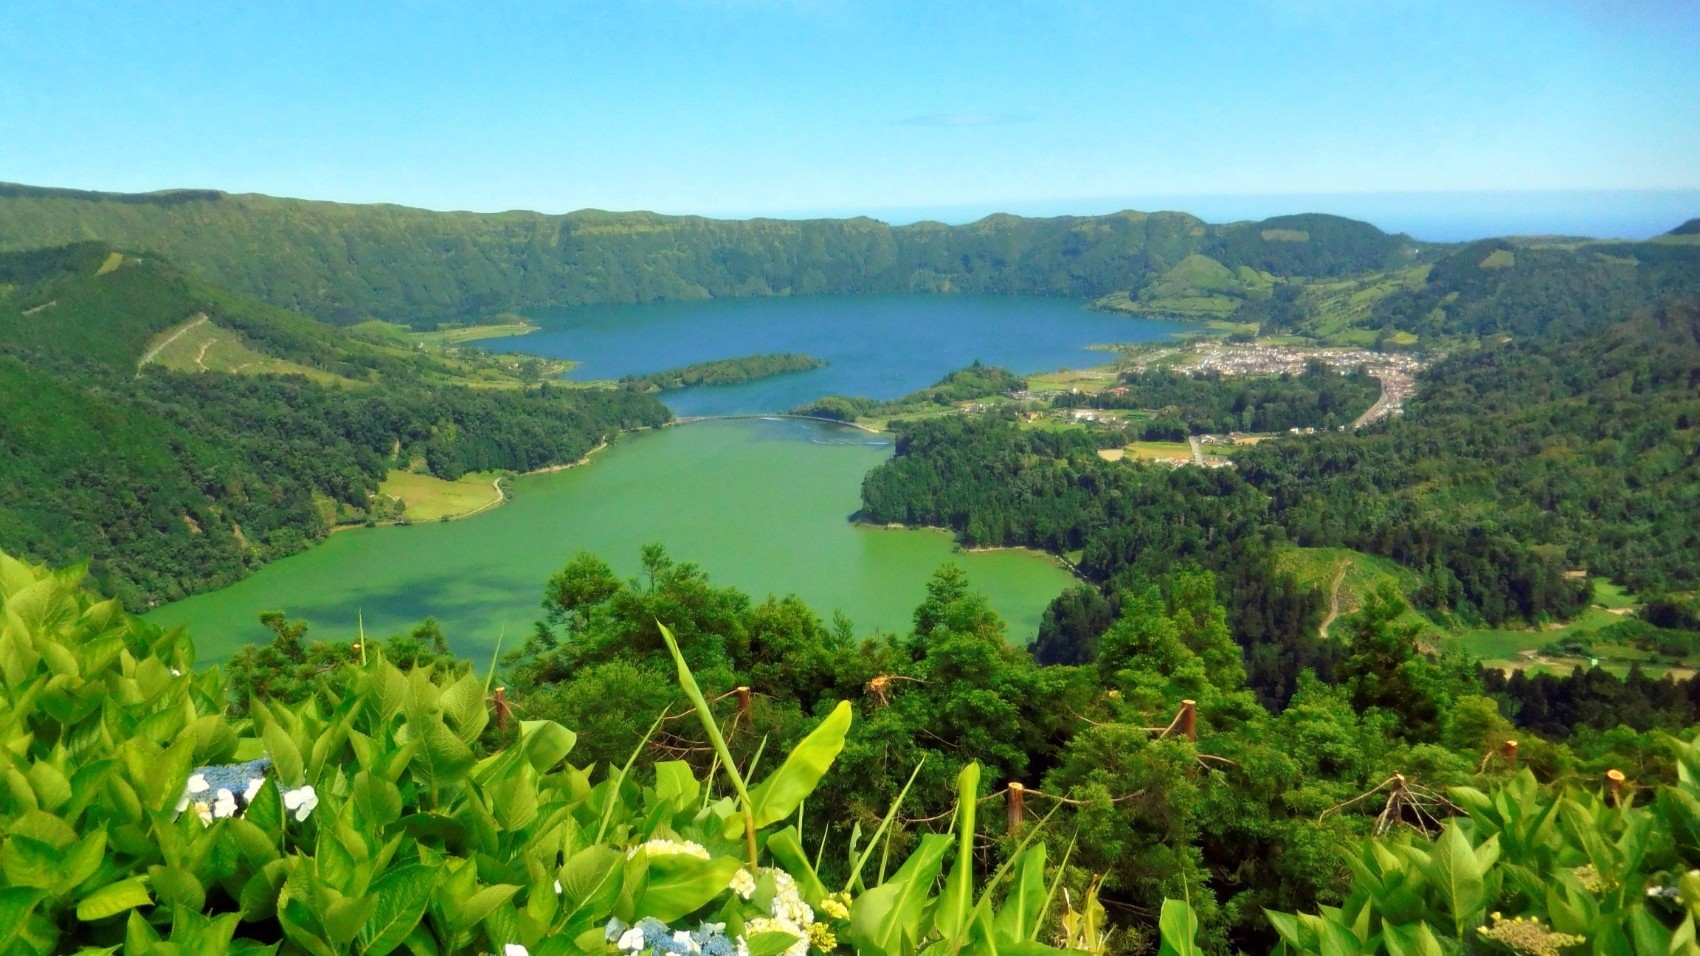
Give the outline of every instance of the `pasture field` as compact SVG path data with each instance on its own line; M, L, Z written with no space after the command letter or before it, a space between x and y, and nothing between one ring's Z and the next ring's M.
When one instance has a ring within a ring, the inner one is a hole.
M496 472L471 472L452 482L429 475L397 470L392 470L381 484L379 493L402 501L406 504L405 513L411 521L431 521L462 516L494 505L502 500L502 494L495 488Z

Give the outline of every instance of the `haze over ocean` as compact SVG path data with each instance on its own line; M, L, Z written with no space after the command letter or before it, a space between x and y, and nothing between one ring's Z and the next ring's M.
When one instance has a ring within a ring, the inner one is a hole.
M898 225L931 219L954 224L968 222L994 212L1038 216L1102 214L1121 209L1185 211L1213 223L1261 219L1280 215L1321 212L1367 221L1390 233L1405 233L1424 241L1455 242L1510 235L1568 235L1642 240L1663 233L1700 214L1700 189L1660 190L1557 190L1523 191L1275 194L1267 195L1153 195L1005 203L998 207L976 206L884 209L865 213ZM854 215L863 213L847 210L797 210L796 215Z

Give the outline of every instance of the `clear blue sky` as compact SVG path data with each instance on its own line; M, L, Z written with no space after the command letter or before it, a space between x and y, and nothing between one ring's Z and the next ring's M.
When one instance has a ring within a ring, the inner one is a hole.
M1347 0L941 2L857 0L639 0L635 2L149 3L10 0L0 21L0 180L118 190L197 186L305 197L481 210L607 208L730 215L819 213L962 217L999 207L1031 213L1101 210L1192 197L1531 190L1700 190L1700 4L1689 0Z

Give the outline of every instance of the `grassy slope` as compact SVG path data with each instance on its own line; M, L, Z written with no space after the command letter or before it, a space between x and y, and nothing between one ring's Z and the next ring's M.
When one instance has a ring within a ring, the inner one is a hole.
M396 470L392 470L381 485L379 493L406 502L406 517L413 521L428 521L457 517L488 508L503 499L494 484L498 473L486 472L471 472L452 482L428 475Z
M1383 586L1390 586L1398 595L1407 596L1415 592L1420 582L1415 572L1391 560L1343 548L1292 548L1281 551L1277 567L1292 574L1300 583L1323 594L1325 612L1330 607L1335 591L1334 582L1338 579L1338 615L1345 616L1363 607L1369 597ZM1408 609L1400 619L1401 624L1414 625L1431 634L1437 632L1435 624L1416 611Z
M327 384L338 383L348 384L349 380L309 366L267 355L255 348L238 332L220 326L201 313L183 324L156 335L149 344L143 363L185 372L221 372L233 374L299 374Z

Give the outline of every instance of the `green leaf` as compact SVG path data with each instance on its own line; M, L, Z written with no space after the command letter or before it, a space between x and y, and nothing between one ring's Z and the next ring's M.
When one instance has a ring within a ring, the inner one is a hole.
M656 785L655 790L657 799L662 803L670 805L676 814L692 807L700 793L701 787L688 763L681 761L662 761L655 764Z
M948 939L957 939L967 926L969 912L973 904L973 844L976 826L977 792L981 770L977 762L970 762L960 770L957 780L958 799L954 823L958 844L958 852L934 916L935 927Z
M1196 956L1200 951L1197 944L1198 919L1190 904L1184 900L1165 899L1162 904L1159 919L1160 947L1158 956Z
M418 925L440 878L440 870L417 864L407 864L387 871L372 884L370 891L376 902L371 914L359 931L358 938L363 956L385 956L402 944Z
M539 773L546 773L566 757L576 744L576 734L554 721L542 720L520 721L520 746L533 769Z
M0 888L0 952L12 952L11 943L45 895L45 891L35 888L11 886Z
M0 872L6 884L19 887L31 887L47 890L55 889L60 876L59 867L60 851L52 844L21 835L12 835L0 847Z
M360 771L354 777L354 807L357 818L362 824L375 830L380 830L399 819L403 808L402 794L395 784L368 771Z
M841 701L829 716L792 750L781 767L749 792L755 824L759 829L789 817L804 798L813 791L842 749L852 720L852 710L848 701Z
M776 956L797 943L800 937L781 931L769 931L752 935L746 940L749 956Z
M483 683L469 673L442 691L439 703L446 720L460 739L468 745L475 743L490 719Z
M649 857L647 884L637 902L639 915L653 917L669 923L701 907L726 890L732 877L740 867L739 860L729 857L717 857L706 860L682 854L667 854Z
M1032 939L1039 928L1039 916L1046 900L1047 888L1044 880L1046 856L1045 844L1038 844L1023 852L1017 861L1014 884L995 917L994 925L1000 935L999 944Z
M722 770L731 782L739 798L745 821L745 828L751 867L756 866L755 833L758 828L753 819L754 807L750 793L736 762L732 757L717 723L671 631L657 620L657 627L675 663L679 683L693 707L719 759Z
M149 868L149 880L160 905L170 907L180 907L186 910L198 912L205 904L205 890L200 880L192 873L182 868L170 866L154 866Z
M1444 956L1444 949L1426 922L1418 921L1414 923L1399 924L1383 921L1383 943L1390 956Z
M1429 879L1440 894L1453 921L1452 936L1461 937L1469 926L1480 921L1480 913L1487 904L1483 875L1476 853L1456 821L1449 821L1435 844L1430 856Z
M76 913L78 919L87 922L104 919L137 907L151 904L152 899L147 888L146 878L136 877L105 886L86 897L77 904Z
M917 847L891 879L856 898L851 909L851 938L858 952L900 953L913 947L919 936L924 906L951 843L949 836L942 834L923 834Z
M861 871L895 818L901 805L919 773L925 763L924 755L917 763L905 784L889 807L887 813L871 838L867 847L855 861L843 889L847 893L857 885L861 875Z
M765 849L797 882L804 900L813 903L826 895L827 891L819 879L802 846L795 827L787 827L767 837Z
M409 726L415 729L422 744L420 753L426 773L433 789L462 778L477 760L465 742L448 729L441 719L435 716L426 716L410 721Z
M461 903L459 912L454 922L454 931L459 933L468 931L484 920L491 912L511 898L521 888L515 885L499 884L481 888Z
M305 783L303 758L295 742L281 725L275 721L268 721L262 735L269 756L273 763L280 786L299 787Z

